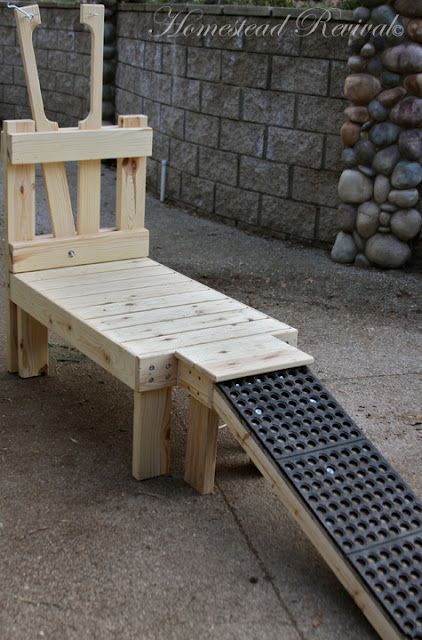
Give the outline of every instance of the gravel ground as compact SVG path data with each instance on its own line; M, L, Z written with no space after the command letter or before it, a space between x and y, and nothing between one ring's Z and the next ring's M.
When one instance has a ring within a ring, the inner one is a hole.
M216 494L201 498L183 482L186 398L179 390L174 397L172 476L138 483L130 477L132 397L129 390L53 335L51 339L51 376L23 381L4 372L4 325L0 323L0 558L0 636L2 640L108 638L155 640L227 639L368 640L377 636L228 432L222 429L219 443ZM257 237L191 215L147 197L147 224L152 234L152 257L163 263L299 328L299 347L315 356L314 370L413 488L421 495L422 415L421 258L402 272L365 271L333 264L325 251ZM106 166L103 170L104 221L110 225L113 205L114 172ZM45 202L39 199L39 229L47 229Z

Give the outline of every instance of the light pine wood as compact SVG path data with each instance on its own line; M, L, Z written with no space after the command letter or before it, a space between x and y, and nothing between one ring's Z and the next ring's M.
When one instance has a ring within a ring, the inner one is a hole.
M31 285L27 285L16 276L12 275L10 285L11 300L34 318L63 338L73 346L99 365L133 389L135 390L139 365L136 355L129 348L125 348L102 335L87 324L76 315L71 313L50 299L34 290Z
M34 318L25 312L22 308L17 308L17 315L18 337L18 363L19 377L26 378L48 374L48 329Z
M149 127L135 128L129 130L120 128L116 126L104 126L97 130L87 130L75 128L61 128L53 132L38 132L26 135L12 134L7 141L11 164L45 163L51 164L62 160L66 162L75 161L82 161L128 157L149 156L152 151L152 131Z
M262 474L266 478L277 495L312 543L383 640L403 640L403 636L399 633L394 624L387 616L379 604L363 586L343 555L320 526L310 511L303 504L291 486L286 482L276 466L266 455L259 445L255 441L248 430L239 419L233 408L219 390L215 387L214 396L214 409L225 423L252 461Z
M65 267L74 264L86 264L119 260L126 258L136 258L146 256L148 252L149 237L146 229L136 232L106 231L95 234L70 238L55 238L39 236L31 243L19 242L10 243L11 268L14 273L19 273L59 267Z
M104 5L82 4L80 8L80 22L88 27L91 33L91 62L90 85L90 110L88 116L83 120L79 122L79 129L90 130L100 129L102 124L102 90L103 68L104 18ZM96 233L100 226L101 161L96 159L91 161L83 161L78 164L77 221L77 230L79 234L87 234Z
M120 158L117 163L116 186L116 224L119 229L138 229L144 227L145 211L146 160L140 152L138 158L132 158L127 155L123 158ZM142 115L135 116L119 116L119 127L122 129L147 126L147 117Z
M184 480L201 494L208 494L213 493L214 489L217 445L218 427L218 417L215 411L204 405L195 398L191 396L189 400L188 427L188 432L185 465L185 471Z
M33 15L31 20L21 12L15 10L17 28L22 58L32 115L37 131L57 131L58 127L57 123L49 121L45 115L35 55L32 39L35 28L41 24L39 9L37 5L31 5L24 9ZM46 192L50 215L50 220L53 233L56 237L65 237L72 236L75 232L71 203L65 168L63 162L57 162L47 165L43 165L43 173Z
M142 258L138 259L131 259L116 261L109 263L95 263L87 265L82 265L70 267L65 271L61 268L54 268L47 270L36 272L29 272L24 275L27 282L39 282L56 280L62 283L67 282L67 278L74 278L80 276L86 276L91 277L98 273L105 274L110 274L114 272L128 271L132 269L149 268L160 264L147 258Z
M272 335L256 335L250 337L222 341L218 343L189 346L177 349L175 355L186 363L194 366L205 375L215 382L226 380L249 375L253 375L268 371L311 364L314 361L312 357L280 340Z
M138 393L134 393L133 454L132 474L138 481L170 473L170 431L171 409L171 388Z
M4 196L3 237L3 265L4 289L6 316L6 339L7 365L8 371L12 373L17 372L19 368L18 355L17 306L10 300L9 289L10 278L9 274L11 269L8 242L18 240L31 241L35 234L35 170L34 165L22 165L18 167L11 165L8 158L6 141L9 134L13 132L33 132L36 124L31 120L24 120L20 121L5 121L3 125L2 142L1 146L2 150Z

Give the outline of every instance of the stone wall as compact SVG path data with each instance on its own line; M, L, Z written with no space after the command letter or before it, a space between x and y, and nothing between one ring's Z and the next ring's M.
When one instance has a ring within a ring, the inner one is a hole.
M83 31L79 21L79 6L62 8L56 4L50 7L44 3L40 8L42 23L34 32L34 43L47 117L56 121L62 126L74 125L85 116L89 108L89 34ZM0 120L25 118L30 117L30 113L15 24L14 12L6 7L4 2L0 2Z
M339 262L367 266L371 264L387 268L401 267L411 258L411 249L422 229L421 203L422 169L422 4L413 0L394 0L388 5L381 0L362 0L362 6L356 9L355 16L365 27L377 25L385 30L376 34L367 29L362 29L351 38L350 45L353 55L348 59L352 74L346 79L345 94L352 104L346 111L347 120L341 129L345 147L343 160L347 167L342 174L339 185L339 194L343 202L339 208L339 222L341 228L332 251L333 258Z
M232 24L244 18L248 24L280 24L289 12L294 17L280 37L238 37L231 39L216 36L179 35L174 40L160 34L164 28L154 20L153 8L143 5L120 5L118 16L118 63L116 77L116 110L120 113L145 112L154 128L153 158L149 163L148 179L150 188L157 192L159 184L160 160L168 160L167 195L171 200L205 215L255 231L310 241L331 241L336 233L337 184L340 173L341 142L339 134L345 105L342 95L348 55L347 38L324 38L319 31L303 39L295 33L295 11L262 7L204 7L205 14L199 20L205 24ZM348 14L341 17L343 21L351 18Z

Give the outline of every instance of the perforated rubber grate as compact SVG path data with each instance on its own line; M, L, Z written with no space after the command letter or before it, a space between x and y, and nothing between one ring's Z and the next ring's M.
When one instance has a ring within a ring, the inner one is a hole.
M219 383L220 388L266 453L276 462L280 471L339 548L404 636L413 640L422 640L422 504L399 476L321 383L306 366Z

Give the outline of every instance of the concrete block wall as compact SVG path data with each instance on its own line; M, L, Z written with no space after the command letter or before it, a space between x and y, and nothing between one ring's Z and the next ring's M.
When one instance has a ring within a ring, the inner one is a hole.
M90 45L88 33L82 30L79 20L79 4L63 7L56 3L50 5L43 2L40 8L42 23L34 32L34 44L39 70L40 81L47 117L58 122L62 126L74 125L87 114L89 107L89 57ZM14 12L6 7L6 3L0 1L0 120L25 118L30 117L27 93L15 25Z
M345 104L342 95L348 52L346 37L324 38L319 31L303 39L295 33L295 20L291 21L281 37L237 37L230 39L208 35L179 35L175 38L162 36L164 15L160 14L160 25L154 15L155 8L146 5L120 4L117 27L118 41L118 61L116 77L116 109L118 113L145 112L154 130L153 158L149 162L148 177L149 187L157 192L159 187L160 160L168 160L167 196L173 201L202 215L219 219L254 232L314 242L331 242L336 234L337 187L340 171L341 140L339 135ZM280 24L289 10L260 7L205 7L199 22L221 25L245 19L247 24Z

